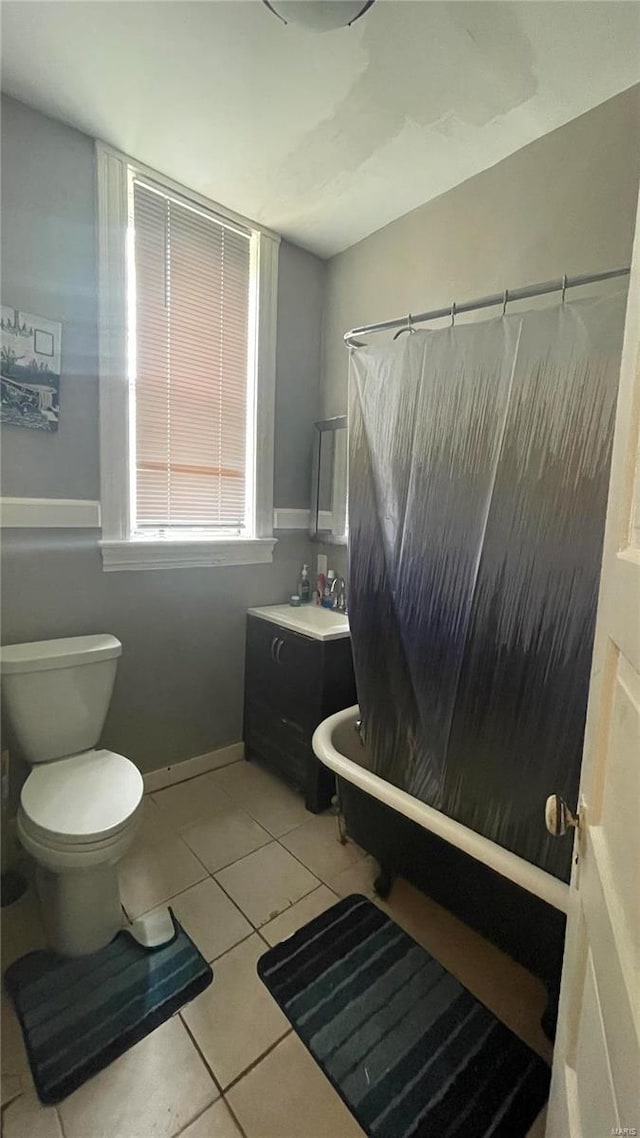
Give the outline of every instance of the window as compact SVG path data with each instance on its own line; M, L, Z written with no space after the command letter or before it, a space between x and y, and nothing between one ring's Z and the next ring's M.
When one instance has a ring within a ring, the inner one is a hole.
M272 560L273 424L276 289L278 239L98 143L100 290L100 367L103 564L109 570L248 563Z
M133 473L134 532L212 528L239 535L252 527L246 515L247 394L249 370L250 274L250 236L135 177L133 181L133 249L129 256L130 325L129 334L130 381L135 402L135 439Z

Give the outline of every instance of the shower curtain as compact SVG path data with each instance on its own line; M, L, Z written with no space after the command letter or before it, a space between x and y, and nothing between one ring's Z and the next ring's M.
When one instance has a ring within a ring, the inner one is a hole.
M416 331L381 345L359 348L351 352L349 490L350 621L359 699L370 760L375 773L560 878L569 877L571 843L550 838L543 823L546 795L559 792L573 808L576 804L590 668L626 294L587 300L436 330Z

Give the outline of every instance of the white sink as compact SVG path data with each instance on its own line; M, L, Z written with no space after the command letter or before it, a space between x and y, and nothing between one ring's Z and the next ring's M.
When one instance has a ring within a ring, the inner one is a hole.
M345 614L310 603L296 607L285 604L249 608L248 613L267 620L305 636L326 641L349 637L350 633L348 618Z

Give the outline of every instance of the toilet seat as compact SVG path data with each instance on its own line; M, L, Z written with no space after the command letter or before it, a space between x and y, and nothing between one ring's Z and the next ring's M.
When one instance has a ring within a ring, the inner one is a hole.
M22 788L20 822L23 833L41 847L71 854L106 853L117 844L136 815L143 797L143 779L136 766L127 758L107 750L91 750L63 759L41 764L33 768Z

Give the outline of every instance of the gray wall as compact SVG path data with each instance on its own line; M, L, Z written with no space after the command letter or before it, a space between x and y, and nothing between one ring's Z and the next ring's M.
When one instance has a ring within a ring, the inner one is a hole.
M341 414L346 408L347 358L341 335L350 326L548 277L605 268L629 261L638 179L638 91L623 94L376 233L327 263L287 244L281 244L277 365L275 503L288 507L308 505L312 421L319 414ZM146 771L238 739L241 729L244 612L248 605L285 599L296 582L301 559L315 564L316 550L301 536L282 537L271 566L103 574L95 532L4 531L3 636L7 642L103 630L118 634L125 647L103 742L133 757ZM92 140L7 98L3 103L3 302L64 320L60 430L51 436L11 427L3 432L3 493L11 496L98 497L95 218ZM319 393L322 292L325 296L324 387ZM343 573L347 562L341 547L327 547L330 563Z
M7 496L99 498L97 344L97 284L93 142L88 137L3 96L1 125L2 279L2 303L63 322L61 401L62 414L59 430L51 433L11 427L2 430L2 493Z
M99 498L97 338L97 276L94 141L87 136L6 96L2 97L2 303L63 321L60 429L52 434L7 427L2 438L2 493L8 496ZM280 245L278 313L274 499L277 506L307 507L309 502L312 436L319 395L322 307L326 262L284 241Z
M276 505L308 509L310 500L312 451L314 431L313 424L320 414L321 396L321 376L322 316L327 263L292 245L282 241L280 249L278 299L277 382L276 388L274 500Z
M628 265L630 261L640 173L640 87L636 86L530 145L505 160L396 221L337 256L328 263L325 301L323 395L323 415L344 414L347 405L348 355L341 338L350 327L444 306L452 299L463 300L538 281ZM348 569L347 551L339 547L326 547L330 565L345 577Z
M276 546L273 565L104 573L97 544L98 534L90 531L40 530L3 531L3 640L7 643L108 631L124 643L114 693L103 736L103 744L134 759L143 771L151 770L241 739L245 613L248 606L285 601L296 585L302 560L310 561L310 545L304 535L286 537Z
M341 415L346 410L348 357L341 336L349 327L443 306L455 298L459 301L546 279L607 269L629 263L640 172L640 87L635 87L544 137L445 194L401 218L332 259L328 264L324 340L324 414Z
M311 548L304 535L282 535L272 565L163 571L103 573L96 531L5 530L3 534L3 639L5 643L101 631L113 632L125 646L102 743L131 757L147 771L241 738L245 610L251 605L285 600L297 583L301 562L310 560ZM9 426L2 431L3 495L11 496L98 498L99 492L95 198L93 140L18 103L5 97L2 102L2 302L64 321L59 432L47 434ZM321 311L325 265L318 258L283 242L280 251L277 342L275 504L284 507L308 507L312 426L319 398Z

